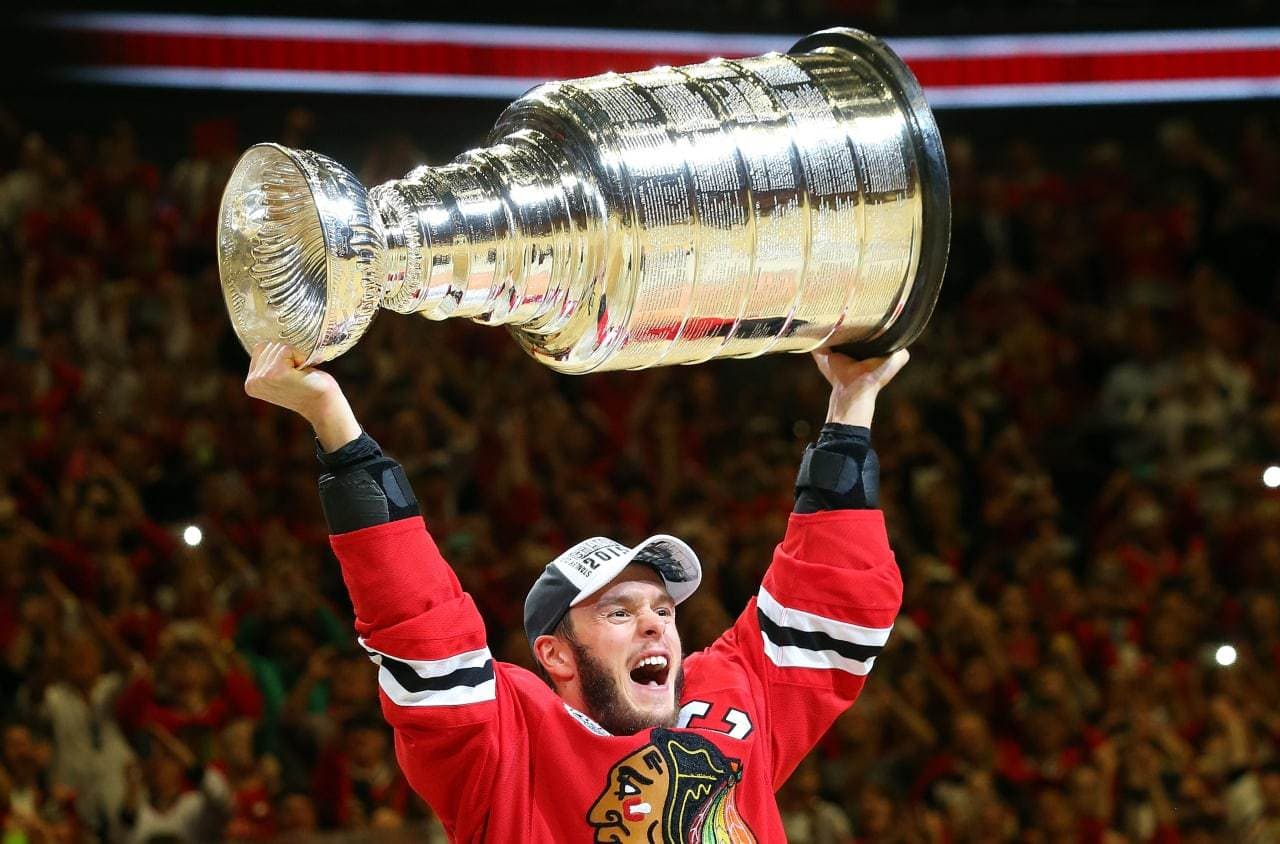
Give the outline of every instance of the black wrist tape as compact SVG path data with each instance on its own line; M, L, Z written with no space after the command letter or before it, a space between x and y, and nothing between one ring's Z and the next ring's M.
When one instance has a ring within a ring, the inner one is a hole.
M878 457L871 447L869 428L829 424L823 428L817 444L807 448L796 481L796 512L805 513L838 509L875 509L878 505L879 481Z
M421 514L418 503L403 469L398 462L379 454L336 472L321 475L319 486L322 506L331 534L345 533Z

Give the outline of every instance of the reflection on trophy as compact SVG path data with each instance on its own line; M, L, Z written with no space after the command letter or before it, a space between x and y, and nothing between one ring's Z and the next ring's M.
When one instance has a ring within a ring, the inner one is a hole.
M230 315L243 345L281 339L305 353L312 364L335 358L356 343L378 309L506 325L535 359L567 373L647 367L833 346L859 357L884 354L913 342L929 318L944 275L950 224L947 172L938 130L914 75L880 40L854 29L832 29L808 36L787 53L551 83L535 88L504 110L485 147L366 191L346 168L319 154L268 144L254 146L239 160L222 199L218 240L221 280Z

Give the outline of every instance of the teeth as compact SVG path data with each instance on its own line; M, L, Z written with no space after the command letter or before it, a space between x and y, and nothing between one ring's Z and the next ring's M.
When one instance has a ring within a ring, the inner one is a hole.
M653 666L661 668L665 668L668 662L666 658L662 656L651 656L640 661L637 665L637 667L644 667Z

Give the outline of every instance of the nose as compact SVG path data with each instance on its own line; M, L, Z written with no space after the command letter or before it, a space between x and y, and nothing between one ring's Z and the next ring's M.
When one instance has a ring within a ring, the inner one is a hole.
M665 632L669 618L661 615L655 610L651 608L644 611L640 617L640 631L643 636L661 639Z

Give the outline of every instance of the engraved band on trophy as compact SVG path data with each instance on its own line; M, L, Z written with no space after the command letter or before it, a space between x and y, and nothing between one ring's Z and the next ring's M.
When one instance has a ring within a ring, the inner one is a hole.
M864 358L910 344L924 328L938 296L949 245L950 215L947 172L938 130L915 76L880 40L856 30L833 28L802 39L789 53L549 83L534 88L503 111L485 147L366 191L346 168L319 154L268 144L254 145L239 160L222 197L218 239L219 267L228 310L243 345L282 339L305 353L310 364L335 358L357 342L378 309L506 325L529 353L552 369L570 373L646 367L832 346Z

